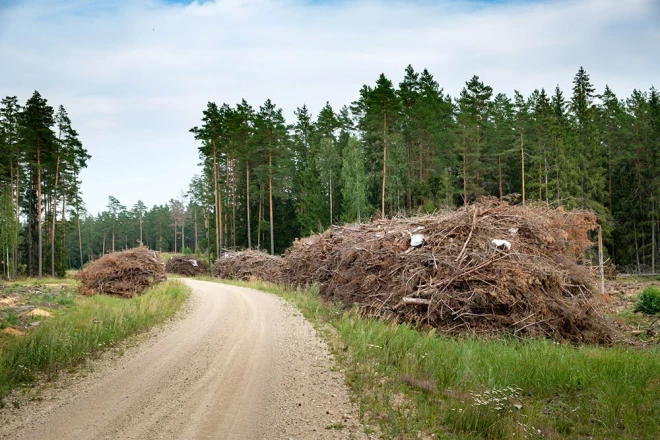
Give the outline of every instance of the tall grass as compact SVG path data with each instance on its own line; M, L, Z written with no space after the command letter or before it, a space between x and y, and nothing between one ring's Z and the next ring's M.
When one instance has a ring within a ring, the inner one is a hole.
M128 299L124 299L100 295L89 297L75 297L73 306L58 311L54 318L42 321L41 325L26 336L16 338L0 350L0 400L20 384L30 384L38 377L52 378L62 369L76 366L93 354L172 316L176 312L187 297L189 290L183 283L171 281L148 290L144 295Z
M365 420L377 422L386 438L487 438L641 438L660 438L660 348L642 349L623 347L575 346L559 344L549 340L487 339L451 338L417 330L408 325L364 318L355 310L347 311L321 300L316 289L292 291L267 284L232 282L278 294L296 305L308 319L318 324L328 323L335 329L334 336L326 331Z

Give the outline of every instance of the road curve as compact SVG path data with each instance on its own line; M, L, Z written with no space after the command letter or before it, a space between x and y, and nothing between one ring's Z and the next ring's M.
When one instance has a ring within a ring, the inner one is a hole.
M90 375L48 395L44 401L16 410L0 418L0 438L57 440L70 439L315 439L368 438L362 431L354 405L350 404L342 373L332 371L332 360L325 345L308 322L293 308L277 297L255 290L204 281L184 280L193 290L188 310L183 317L114 361L105 361Z

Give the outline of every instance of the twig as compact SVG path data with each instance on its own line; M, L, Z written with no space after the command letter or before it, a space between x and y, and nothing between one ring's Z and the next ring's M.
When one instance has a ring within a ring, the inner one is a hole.
M455 261L458 262L460 261L462 257L471 238L475 228L476 222L477 213L478 209L474 207L474 211L472 224L471 229L461 251Z

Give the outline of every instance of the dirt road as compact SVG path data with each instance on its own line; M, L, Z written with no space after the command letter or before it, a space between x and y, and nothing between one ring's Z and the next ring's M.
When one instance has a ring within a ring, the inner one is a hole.
M208 282L185 280L193 289L189 310L177 321L117 359L103 361L92 374L68 386L43 395L44 401L4 414L0 420L0 438L27 439L313 439L368 438L362 431L355 408L349 401L342 374L332 371L332 360L324 343L320 341L311 325L295 310L277 297L254 290Z

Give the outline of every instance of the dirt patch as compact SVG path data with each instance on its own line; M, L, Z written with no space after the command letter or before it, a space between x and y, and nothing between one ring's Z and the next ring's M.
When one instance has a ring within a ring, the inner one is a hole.
M53 314L48 311L42 309L36 308L26 313L27 316L36 317L45 317L49 318L53 317Z
M10 335L19 336L24 336L26 333L20 330L15 329L10 327L9 327L2 330L2 333Z
M105 294L129 298L142 293L151 286L166 280L165 266L158 253L150 250L145 245L128 250L109 254L92 263L76 274L76 279L81 281L80 293L84 295Z
M435 327L443 333L482 335L509 333L519 336L547 337L575 342L611 342L613 330L598 310L600 305L590 270L577 264L577 260L592 245L587 233L597 227L595 215L585 211L567 211L545 207L522 207L487 199L447 214L412 218L397 218L333 228L321 234L296 241L284 256L286 263L285 281L294 285L319 284L323 296L348 305L357 304L367 314Z

